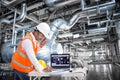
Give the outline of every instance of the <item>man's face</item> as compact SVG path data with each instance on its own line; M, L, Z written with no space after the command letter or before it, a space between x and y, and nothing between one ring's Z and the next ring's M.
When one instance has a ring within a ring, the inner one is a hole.
M46 42L46 38L45 37L42 33L38 32L36 36L36 40L38 40L40 42L41 46L41 47L45 45Z
M46 37L41 33L39 31L37 35L37 40L40 41L44 38Z
M44 35L40 32L39 31L35 31L34 35L36 40L39 42L40 42L40 47L43 47L46 43L46 39Z

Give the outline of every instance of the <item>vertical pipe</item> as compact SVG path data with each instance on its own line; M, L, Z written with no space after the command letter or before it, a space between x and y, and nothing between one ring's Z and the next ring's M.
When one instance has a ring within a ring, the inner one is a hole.
M16 13L20 14L20 16L16 18L14 17L17 22L20 21L18 22L22 22L25 18L27 13L26 8L26 4L22 4L22 10L21 8L22 12L21 13L17 12L15 8L16 14L18 14ZM10 20L6 19L1 19L0 22L3 23L3 22L9 24L13 23L14 25L14 19ZM13 10L12 9L12 11L13 11Z
M25 34L25 30L23 30L22 34L22 38L24 38Z
M117 55L120 55L119 51L120 53L120 23L119 21L116 29L118 37L118 47L119 53L118 51L119 54Z
M16 9L14 15L13 27L12 38L12 46L14 43L14 38L15 28L16 16Z
M93 45L92 48L92 57L93 61L97 60L95 58L95 50Z
M17 31L15 31L14 36L14 46L13 44L14 48L14 52L13 50L14 53L16 49L16 41L17 35Z
M84 0L81 0L81 5L83 11L84 9L84 5L85 7Z

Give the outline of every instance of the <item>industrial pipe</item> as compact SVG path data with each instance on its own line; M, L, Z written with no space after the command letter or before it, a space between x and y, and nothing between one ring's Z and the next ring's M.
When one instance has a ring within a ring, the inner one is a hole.
M48 41L47 39L47 42L45 46L41 49L42 50L38 52L37 57L38 59L42 59L46 61L49 66L50 64L50 55L51 53L58 54L58 53L62 54L63 53L63 49L61 44L59 42L59 44L55 42L55 40L58 35L60 29L67 30L74 26L74 24L78 21L79 17L79 13L76 13L70 20L69 22L68 20L68 22L63 19L57 19L53 21L50 25L51 30L49 34L50 34L49 39ZM45 54L42 54L43 53Z
M49 66L50 64L50 55L51 53L58 54L58 53L62 54L63 53L63 49L61 44L59 42L59 44L55 42L55 40L58 35L60 29L67 30L73 27L76 22L78 21L79 17L79 13L77 13L74 15L73 16L70 20L69 22L68 20L68 22L63 19L57 19L53 21L50 25L51 30L49 34L50 34L49 39L48 41L47 39L47 42L45 46L40 50L42 51L39 51L37 55L38 59L42 59L46 61ZM42 54L43 53L45 54Z
M85 5L85 3L86 5L85 0L81 0L81 4L82 10L86 10L95 9L98 7L102 7L108 5L115 4L115 0L113 0L109 2L102 4L90 7L87 7L86 9Z
M24 20L27 13L26 10L27 6L26 8L26 4L23 4L22 7L22 12L21 16L20 16L15 20L18 21L22 22Z
M76 1L80 1L78 0L44 0L45 4L50 7L54 7L54 8L63 6L69 4L70 4Z
M22 11L21 15L17 18L16 17L16 22L21 22L25 19L26 13L26 4L24 4L26 3L22 4ZM1 19L0 21L1 23L5 23L10 24L14 22L14 19L10 20L6 19Z
M58 35L58 31L61 29L64 30L68 30L74 26L77 21L78 21L80 17L79 18L80 14L81 13L75 13L71 19L70 18L70 22L69 20L68 22L63 19L60 18L55 20L50 24L51 28L50 36L50 40L53 41L55 40L57 35Z
M87 16L88 22L87 20L88 25L98 25L99 26L104 23L110 22L110 15L108 10L107 9L106 14L107 20L100 21L91 23L90 22L89 16Z

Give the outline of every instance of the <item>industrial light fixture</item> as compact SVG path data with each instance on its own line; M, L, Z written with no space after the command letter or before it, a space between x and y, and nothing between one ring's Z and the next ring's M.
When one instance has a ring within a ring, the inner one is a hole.
M92 34L93 32L93 34L96 33L105 33L107 31L107 27L103 28L92 29L88 30L88 33Z
M98 41L103 41L105 39L103 38L95 38L97 39L92 39L93 42Z
M71 37L74 35L71 33L68 33L64 34L58 35L59 38Z
M75 34L74 33L73 38L77 38L81 36L79 34Z

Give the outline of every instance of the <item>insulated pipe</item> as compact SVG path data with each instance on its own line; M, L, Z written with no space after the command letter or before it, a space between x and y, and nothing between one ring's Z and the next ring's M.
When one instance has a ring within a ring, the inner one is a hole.
M107 27L102 28L92 29L88 30L88 33L93 35L93 34L97 33L95 34L100 33L98 34L102 33L107 32Z
M26 14L26 4L24 4L26 3L22 4L22 11L21 15L17 18L16 17L16 22L20 22L18 21L22 22L25 18ZM10 20L6 19L2 19L0 22L3 23L5 23L10 24L14 22L14 19Z
M78 20L80 18L79 15L81 14L77 13L74 15L73 16L70 20L69 22L68 20L68 22L63 19L57 19L53 21L50 25L51 30L49 34L50 34L49 39L49 41L48 39L46 45L42 48L40 52L39 51L37 55L38 57L36 58L40 59L38 58L45 60L49 66L50 58L50 54L52 53L56 54L54 53L59 53L57 52L55 51L57 50L58 51L59 48L60 51L59 52L60 53L64 52L62 50L62 45L61 47L59 43L59 46L58 43L55 43L55 40L58 34L60 29L67 30L74 26L74 25ZM43 53L45 54L42 54Z
M80 18L80 13L77 13L74 15L73 16L68 23L68 27L65 27L66 30L67 28L67 30L73 27L77 22Z
M57 35L58 35L58 30L59 32L60 27L62 24L66 24L66 21L62 19L57 19L55 20L50 24L51 28L50 36L49 37L51 38L48 38L52 41L54 41Z
M57 19L55 20L50 24L51 28L50 36L50 40L53 41L55 40L57 35L58 35L58 32L61 28L63 30L67 30L73 27L77 21L78 21L80 17L79 18L80 13L77 13L74 15L73 16L70 20L69 22L68 20L68 22L63 19Z
M50 7L54 7L54 8L63 6L69 4L70 4L76 1L80 1L78 0L44 0L45 4Z
M100 28L87 30L85 31L88 31L89 34L83 35L79 35L83 37L94 36L100 34L102 34L103 32L103 34L107 32L107 27L103 27L105 28ZM75 36L71 33L67 33L63 34L57 36L60 38L71 37Z
M46 45L42 48L40 52L39 51L37 55L39 60L39 58L45 60L49 66L50 58L50 54L52 53L56 54L57 53L61 53L62 55L63 51L61 44L56 43L55 40L58 34L60 29L65 29L63 30L69 29L77 22L79 17L77 16L79 16L78 13L76 14L71 18L69 22L68 22L63 19L57 19L53 21L50 25L51 31L50 32L49 41L48 39ZM58 51L59 48L60 51ZM58 52L56 52L57 49ZM42 54L43 53L45 54Z
M30 28L30 25L26 26L22 26L18 28L17 28L14 30L18 32L21 31L26 30Z
M96 17L96 13L97 11L95 6L95 9L93 5L93 8L84 10L79 13L82 14L84 14L84 16L82 15L81 18L85 18L87 16L91 16L95 15ZM107 10L112 11L110 10L114 9L115 5L115 3L110 3L112 4L108 4L100 6L98 4L99 8L99 11L102 13L106 11ZM47 19L49 16L46 16ZM67 16L69 14L68 12ZM54 17L53 15L52 17ZM68 11L69 11L69 10L68 9Z

